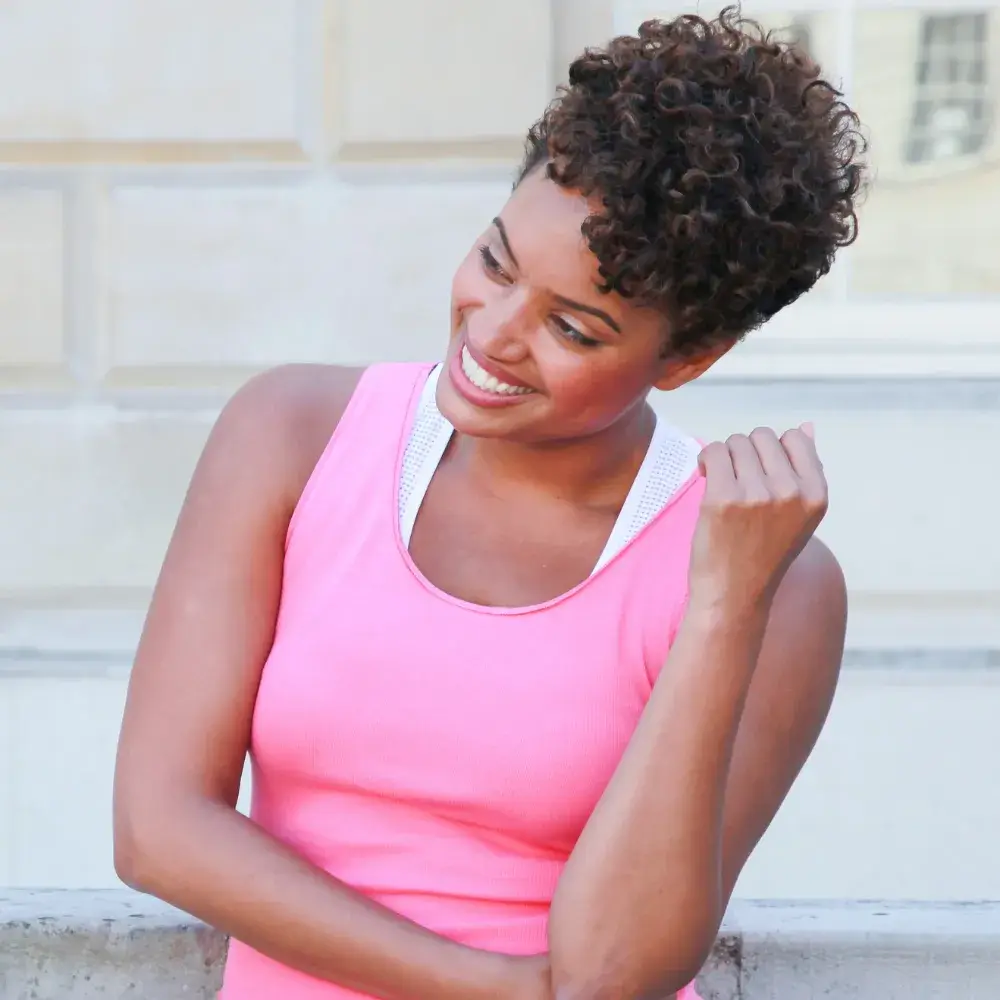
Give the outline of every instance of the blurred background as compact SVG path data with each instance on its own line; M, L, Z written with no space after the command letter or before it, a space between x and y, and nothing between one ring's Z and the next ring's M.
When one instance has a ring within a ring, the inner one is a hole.
M650 16L717 12L721 4L584 0L0 0L0 886L112 887L110 802L113 756L132 653L152 586L192 467L222 401L253 372L285 361L363 362L437 357L446 338L451 271L506 196L526 128L541 112L573 56ZM840 557L851 585L852 612L842 688L817 752L741 881L738 896L772 898L1000 899L1000 799L989 777L1000 753L1000 275L1000 5L969 0L923 3L818 0L791 7L747 0L743 8L813 53L859 111L870 132L874 183L861 217L861 238L815 291L758 333L697 384L655 401L664 415L702 437L814 419L834 494L824 536Z

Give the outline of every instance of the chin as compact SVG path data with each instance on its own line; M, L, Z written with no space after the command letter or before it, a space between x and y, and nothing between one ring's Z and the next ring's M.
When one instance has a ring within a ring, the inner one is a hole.
M519 430L524 430L521 422L513 418L513 414L506 410L494 411L484 410L474 406L463 399L450 385L445 385L443 378L437 389L437 405L440 412L459 434L471 437L500 439L520 437Z

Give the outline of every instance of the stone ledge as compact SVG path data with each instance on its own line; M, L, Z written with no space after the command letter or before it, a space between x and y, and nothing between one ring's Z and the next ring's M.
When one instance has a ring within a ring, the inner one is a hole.
M1000 903L921 904L879 903L758 903L741 901L732 905L714 953L700 981L705 1000L811 1000L822 997L869 1000L993 1000L1000 996ZM217 990L225 951L225 938L175 909L127 890L79 891L0 891L0 1000L91 1000L142 996L143 1000L171 1000L178 997L209 1000Z

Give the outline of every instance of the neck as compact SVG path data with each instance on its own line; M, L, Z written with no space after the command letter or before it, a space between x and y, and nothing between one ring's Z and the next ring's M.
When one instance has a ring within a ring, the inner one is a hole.
M525 443L499 439L475 438L457 435L454 444L456 459L465 465L470 475L488 479L493 493L502 492L506 486L522 492L526 489L538 491L581 506L620 509L648 450L656 418L649 405L643 402L612 425L588 437L541 443Z

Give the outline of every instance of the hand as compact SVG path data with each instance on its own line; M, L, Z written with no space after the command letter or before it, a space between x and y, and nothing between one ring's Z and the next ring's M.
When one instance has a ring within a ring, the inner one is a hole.
M690 576L691 605L732 613L766 609L786 571L821 522L828 506L827 486L810 423L777 436L770 428L757 428L749 436L737 435L708 445L699 456L699 465L707 482L693 542Z

